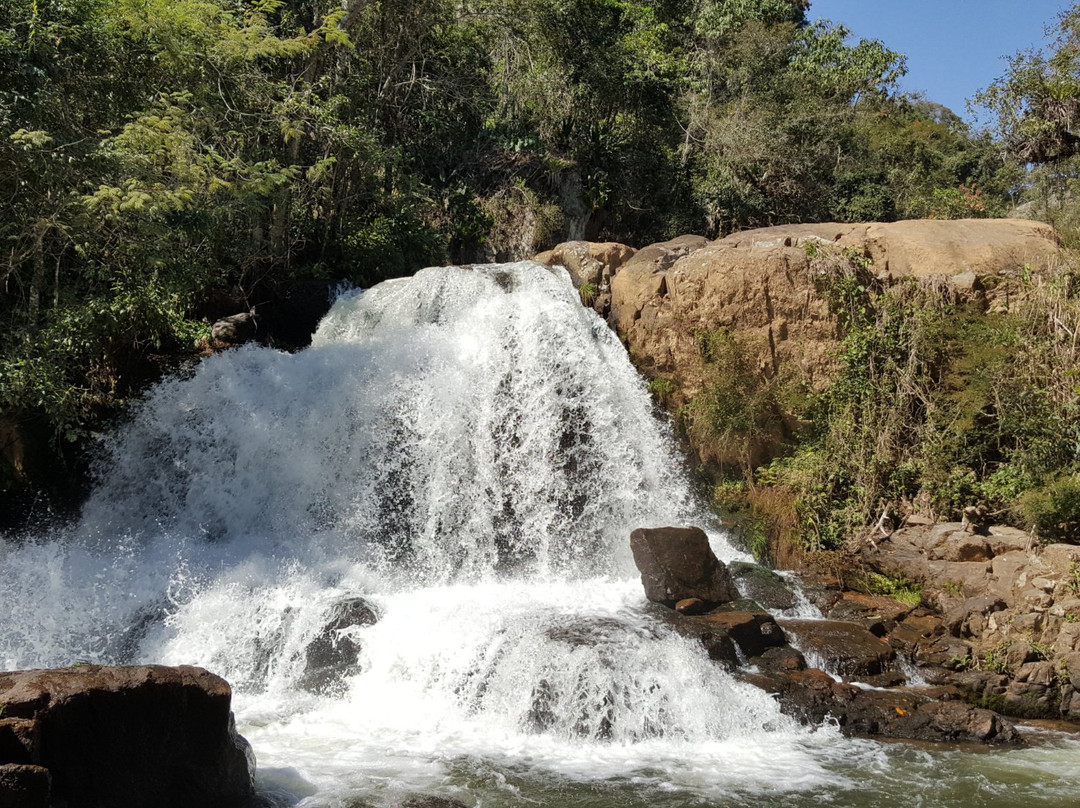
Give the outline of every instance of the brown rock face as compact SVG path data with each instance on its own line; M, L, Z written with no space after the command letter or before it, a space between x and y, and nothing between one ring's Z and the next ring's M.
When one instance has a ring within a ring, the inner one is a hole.
M635 253L633 248L616 242L594 243L571 240L536 256L535 260L548 266L562 266L566 268L576 289L581 290L584 286L591 292L587 295L583 292L583 302L592 307L602 316L607 317L611 302L611 278Z
M738 599L738 593L723 562L719 561L709 546L707 535L699 528L664 527L652 529L640 528L631 532L631 548L648 599L673 608L681 600L695 598L713 606Z
M826 388L836 372L839 324L830 311L813 258L807 255L827 245L870 259L870 270L884 286L903 278L938 278L958 295L976 295L992 288L998 277L1057 259L1060 251L1053 230L1044 224L1020 220L964 220L956 221L916 221L881 224L823 224L783 226L740 232L712 244L684 239L642 248L612 277L610 321L627 344L636 365L648 375L663 377L675 387L669 402L675 408L698 395L708 383L709 371L702 355L701 335L725 329L736 338L750 371L767 380L779 375L813 392ZM758 439L761 445L752 447L751 466L766 461L795 424L785 424ZM731 462L731 458L702 457L706 461Z
M235 732L230 710L231 688L223 679L198 668L153 666L85 667L0 673L0 702L5 716L1 747L12 760L0 759L1 766L22 791L40 793L46 779L51 778L51 802L74 808L85 806L96 808L229 808L243 804L252 796L254 762L248 743ZM0 804L15 796L0 777Z

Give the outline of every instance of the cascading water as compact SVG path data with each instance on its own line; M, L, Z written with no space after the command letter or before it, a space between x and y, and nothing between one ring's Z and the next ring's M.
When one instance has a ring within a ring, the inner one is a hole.
M0 665L7 669L89 662L147 661L204 665L234 683L239 726L260 756L260 785L282 802L314 806L387 805L411 793L442 793L479 805L659 805L872 804L881 788L912 794L912 777L935 789L943 760L842 739L835 731L802 729L780 714L772 699L715 668L696 645L672 635L649 615L629 553L628 534L636 526L709 522L695 507L664 428L615 335L580 302L564 271L528 264L432 269L338 300L307 350L293 356L250 346L210 358L189 378L163 382L104 448L100 479L79 523L63 535L0 543ZM308 648L342 603L362 597L379 619L339 631L361 649L358 664L330 688L307 687ZM1039 791L1048 807L1080 779L1075 764L1057 780L1045 777ZM986 779L983 769L966 757L953 764L957 795ZM715 532L713 547L723 559L739 555ZM984 805L1000 805L990 780Z

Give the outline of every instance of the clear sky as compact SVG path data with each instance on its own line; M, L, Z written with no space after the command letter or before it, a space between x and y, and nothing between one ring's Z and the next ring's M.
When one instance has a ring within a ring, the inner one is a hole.
M828 19L851 29L853 42L863 38L881 40L886 46L907 56L908 75L901 82L905 91L922 93L929 100L945 105L968 120L983 124L989 123L985 114L973 116L967 113L965 102L1001 75L1005 68L1004 58L1022 50L1047 44L1044 27L1055 22L1058 14L1074 5L1068 0L811 0L810 19Z

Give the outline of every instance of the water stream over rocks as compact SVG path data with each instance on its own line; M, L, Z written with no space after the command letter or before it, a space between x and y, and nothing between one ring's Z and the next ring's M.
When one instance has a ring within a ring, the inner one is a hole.
M333 808L392 805L415 794L441 795L470 805L631 806L809 805L1072 806L1080 789L1080 744L1062 739L1028 749L992 752L844 739L833 727L807 728L782 715L772 698L712 664L702 648L651 617L630 555L628 533L638 526L701 524L721 560L745 559L695 504L670 437L617 338L593 312L582 307L564 271L522 264L429 270L339 299L307 350L292 355L251 346L205 360L190 378L166 381L151 392L128 423L104 443L98 483L79 523L61 534L0 541L0 669L92 662L153 662L203 665L233 683L238 724L259 757L259 787L277 803Z

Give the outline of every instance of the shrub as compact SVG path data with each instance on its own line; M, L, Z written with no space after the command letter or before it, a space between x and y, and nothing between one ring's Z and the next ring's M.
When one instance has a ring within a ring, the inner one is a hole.
M1073 474L1061 477L1041 487L1029 491L1021 498L1019 507L1026 523L1030 525L1041 539L1048 542L1080 543L1080 475Z

